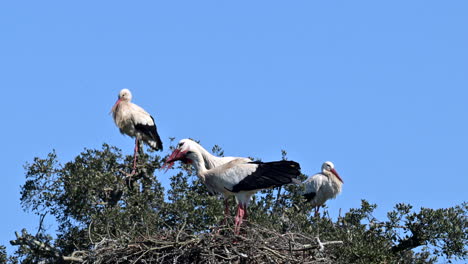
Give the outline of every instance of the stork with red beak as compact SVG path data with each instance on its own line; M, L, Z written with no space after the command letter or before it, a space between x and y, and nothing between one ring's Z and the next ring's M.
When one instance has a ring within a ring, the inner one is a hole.
M183 139L179 143L174 151L167 160L165 166L170 168L175 161L179 160L183 162L192 164L196 171L199 178L211 192L221 193L225 196L235 195L238 205L235 221L235 234L239 233L241 224L246 217L246 210L250 201L251 196L259 190L280 186L292 183L298 183L297 176L300 176L300 165L293 161L260 162L256 162L246 158L231 158L227 163L216 165L216 160L212 160L209 156L205 155L206 151L198 144L189 139Z
M342 188L343 181L339 175L334 168L334 164L329 161L323 163L322 168L322 172L311 176L303 183L304 187L303 197L315 207L315 215L317 216L319 212L319 208L329 199L333 199L341 192Z
M155 150L162 150L163 148L162 142L158 134L156 126L153 117L142 108L139 106L131 102L132 96L131 92L127 89L122 89L118 95L118 99L111 110L113 117L115 123L120 130L121 133L129 136L135 138L135 142L133 166L133 175L136 171L137 154L143 152L142 146L142 142L146 143L150 147Z
M215 156L210 153L199 144L193 140L187 139L183 139L179 142L178 147L183 146L187 149L191 149L191 151L199 153L200 156L203 157L206 169L209 170L221 165L225 164L231 161L240 158L238 157L221 157ZM207 190L212 194L221 194L224 198L224 218L222 222L224 226L227 222L227 218L229 215L229 197L233 195L224 188L217 189L216 188ZM164 166L168 168L172 167L175 160L169 162L169 158ZM185 163L189 163L190 161L182 157L178 159ZM170 158L178 155L173 154Z

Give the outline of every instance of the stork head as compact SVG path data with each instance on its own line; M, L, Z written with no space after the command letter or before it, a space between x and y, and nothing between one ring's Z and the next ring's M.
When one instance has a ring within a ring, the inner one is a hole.
M120 103L120 102L124 101L128 102L131 101L132 97L130 90L125 88L126 89L123 89L119 92L118 99L115 103L110 112L115 114L115 111L118 107Z
M172 154L168 157L164 165L162 166L168 169L172 167L174 163L174 162L179 160L183 162L184 163L192 163L194 159L198 158L195 152L197 152L199 144L189 139L181 139Z
M125 101L131 101L132 97L132 95L129 89L128 89L125 88L120 91L118 96L118 100Z
M322 173L328 176L328 175L332 174L336 176L337 179L343 183L344 183L342 179L339 175L334 168L334 164L332 162L328 161L327 161L323 163L322 168Z

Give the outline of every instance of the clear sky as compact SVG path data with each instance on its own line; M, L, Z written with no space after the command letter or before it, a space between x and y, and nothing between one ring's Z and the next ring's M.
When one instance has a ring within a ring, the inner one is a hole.
M108 113L120 89L129 88L133 93L134 101L153 115L165 145L169 146L169 137L199 139L208 150L216 143L225 149L225 155L261 157L264 161L281 159L281 149L288 151L288 158L300 162L303 173L310 175L319 171L322 162L331 159L344 180L343 193L328 204L331 216L360 205L360 198L379 205L375 216L382 220L397 202L411 203L416 207L436 208L454 206L467 200L468 175L466 170L468 145L468 1L261 1L1 1L0 6L0 74L2 126L0 131L2 179L0 190L2 216L0 220L0 244L8 246L15 232L24 227L36 231L39 219L34 215L23 212L19 203L20 185L25 182L23 165L37 156L43 157L55 148L62 163L71 160L85 148L98 148L105 142L122 148L124 153L133 154L133 140L119 133ZM161 172L157 177L167 184L167 176Z

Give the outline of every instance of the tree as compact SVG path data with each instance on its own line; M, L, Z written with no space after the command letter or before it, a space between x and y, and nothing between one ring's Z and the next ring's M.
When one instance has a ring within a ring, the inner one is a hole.
M376 207L363 199L361 208L352 209L334 221L328 217L326 212L318 217L311 216L312 209L299 194L300 186L291 185L280 188L266 190L255 196L251 204L248 224L244 226L244 233L237 237L232 231L232 220L226 227L218 226L223 217L223 209L219 196L209 196L205 187L198 180L190 166L180 164L165 174L160 170L163 163L163 157L150 153L139 157L138 174L131 176L132 156L124 156L118 148L104 144L101 149L86 149L71 161L61 165L54 150L44 158L34 158L33 163L25 165L26 181L22 187L21 202L25 209L40 216L41 223L35 236L25 229L11 243L19 248L8 261L4 248L0 248L0 260L14 263L18 260L24 263L140 263L174 261L181 263L203 262L207 263L230 262L254 263L265 262L279 262L300 263L304 261L326 263L433 263L442 257L448 259L463 259L467 258L468 226L467 219L468 203L453 207L444 209L421 208L415 212L410 205L398 204L385 221L380 221L371 216ZM42 222L46 216L54 217L58 224L55 239L42 228ZM170 190L165 191L158 179L170 174ZM216 145L212 151L218 155L223 155L223 150ZM286 152L281 156L286 160Z

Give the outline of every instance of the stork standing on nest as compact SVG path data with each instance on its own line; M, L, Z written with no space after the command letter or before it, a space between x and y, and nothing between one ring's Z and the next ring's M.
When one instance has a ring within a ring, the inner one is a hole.
M221 165L225 164L231 161L240 158L238 157L219 157L213 155L196 142L192 140L188 139L183 139L179 141L178 148L181 144L188 149L191 149L191 151L199 153L199 155L204 159L206 169L209 170ZM232 193L223 188L214 188L207 190L212 194L217 194L215 195L221 194L224 199L224 220L221 222L224 226L227 222L227 218L230 214L229 209L229 197L233 195ZM173 166L174 161L169 162L169 158L164 166L168 169ZM185 163L189 163L189 161L185 159L181 158L180 160Z
M192 141L188 139L183 139L179 143L174 151L167 160L165 166L170 167L175 161L180 160L185 163L192 164L197 171L197 175L210 191L214 192L223 193L225 196L234 195L238 203L237 213L235 219L235 234L239 233L241 224L246 217L246 210L250 201L251 196L259 190L274 187L278 187L287 184L294 183L298 183L297 176L300 176L300 165L293 161L259 162L253 161L247 158L235 158L228 162L210 169L206 165L213 162L203 155L203 151L200 151L201 146L197 147L193 147Z
M133 163L133 175L136 171L137 157L138 153L143 153L143 142L145 143L153 149L157 151L163 149L163 144L158 134L156 124L155 126L154 118L141 107L131 102L132 96L131 92L127 89L123 89L119 92L118 99L111 110L113 117L115 123L120 130L121 133L129 136L135 138L135 143Z
M329 161L323 163L322 168L322 172L311 176L303 183L304 187L303 197L315 207L315 215L318 215L320 206L322 206L327 200L335 198L339 193L341 193L343 181L339 175L334 168L334 164Z

